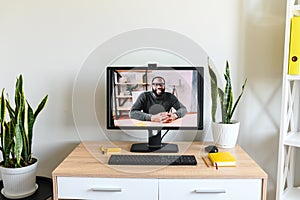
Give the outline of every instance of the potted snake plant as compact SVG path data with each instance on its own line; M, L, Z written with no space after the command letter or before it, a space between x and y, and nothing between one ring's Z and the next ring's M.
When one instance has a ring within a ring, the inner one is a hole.
M2 91L0 98L0 132L1 144L0 149L2 153L2 157L3 161L0 163L0 167L4 188L0 191L5 197L13 199L21 198L29 196L35 192L38 187L36 183L36 172L38 161L38 159L32 156L32 149L33 127L38 115L44 108L48 99L48 95L45 96L34 111L25 97L23 89L23 79L21 74L17 79L15 88L14 107L10 102L7 96L4 95L4 88Z
M211 99L212 105L211 107L212 125L213 138L216 145L222 148L231 148L235 146L238 137L240 122L232 119L234 112L235 111L244 91L245 86L247 81L247 79L243 82L241 93L234 103L232 88L229 63L226 60L226 64L224 76L226 82L225 87L223 90L218 86L217 77L215 73L208 63L210 77L211 89ZM217 110L218 98L220 102L221 117L221 121L216 122L216 112Z

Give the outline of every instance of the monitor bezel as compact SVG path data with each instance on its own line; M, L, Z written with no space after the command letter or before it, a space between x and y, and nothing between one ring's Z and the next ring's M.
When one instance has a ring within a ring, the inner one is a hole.
M106 128L109 130L203 130L204 118L204 66L177 66L172 65L168 66L159 66L154 69L151 69L147 66L106 66L106 84L107 88L106 95L106 104L107 108L106 115ZM115 126L113 116L112 110L113 111L112 107L113 105L111 101L114 85L112 77L112 73L116 70L178 70L176 71L185 70L196 70L198 79L197 86L197 98L198 102L197 119L197 126L193 127L185 126L175 126L177 127L164 126L164 124L160 127L148 126L144 126L140 127L136 126Z

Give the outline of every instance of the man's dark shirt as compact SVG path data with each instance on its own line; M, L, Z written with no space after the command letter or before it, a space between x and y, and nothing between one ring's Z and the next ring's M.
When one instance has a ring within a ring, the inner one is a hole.
M184 116L187 112L187 110L185 106L184 105L180 103L176 96L168 92L164 92L162 96L160 97L156 97L154 93L152 91L148 91L140 94L136 101L131 108L130 113L130 118L145 121L151 121L151 115L153 115L157 114L161 112L168 112L170 111L172 107L176 110L175 114L180 118Z

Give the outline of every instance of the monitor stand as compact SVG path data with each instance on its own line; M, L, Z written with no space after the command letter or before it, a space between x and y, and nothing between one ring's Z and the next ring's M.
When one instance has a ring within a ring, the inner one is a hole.
M132 144L130 151L133 152L144 152L163 153L176 153L178 152L178 148L177 144L161 143L161 130L158 130L156 135L153 134L153 130L148 130L148 143L138 143Z

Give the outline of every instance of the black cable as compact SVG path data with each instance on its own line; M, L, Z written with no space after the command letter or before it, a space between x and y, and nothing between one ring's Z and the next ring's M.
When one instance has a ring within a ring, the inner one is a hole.
M164 137L169 131L169 129L162 135L161 140L162 141Z

